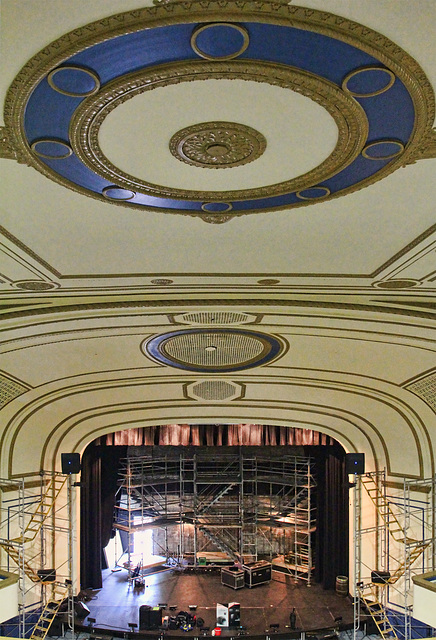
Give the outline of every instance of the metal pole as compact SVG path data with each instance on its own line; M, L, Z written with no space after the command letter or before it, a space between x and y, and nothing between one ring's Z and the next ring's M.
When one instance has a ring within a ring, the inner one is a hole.
M68 530L68 578L66 582L68 586L68 619L69 627L71 631L73 640L75 637L75 624L73 592L74 575L74 564L73 560L74 552L75 530L74 525L74 515L73 511L74 503L73 499L74 497L73 488L74 486L71 475L68 476L67 491Z
M24 532L25 528L25 513L24 478L18 483L18 517L21 541L19 545L19 572L20 578L19 582L20 588L19 621L19 638L25 638L26 626L25 598L26 588L25 561L25 551L24 547L25 541L25 536Z
M360 607L359 586L361 578L361 532L360 528L361 510L361 490L360 477L356 473L354 476L354 491L353 514L353 532L354 546L353 550L354 572L354 583L353 606L354 623L353 628L353 640L357 640L357 632L360 626Z

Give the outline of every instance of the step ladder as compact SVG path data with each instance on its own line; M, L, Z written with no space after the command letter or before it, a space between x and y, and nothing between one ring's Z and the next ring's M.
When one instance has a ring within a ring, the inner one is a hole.
M211 531L205 526L200 526L199 529L204 535L220 549L230 557L235 560L239 560L239 553L228 544L219 536Z
M380 635L383 639L392 638L399 640L399 638L395 630L392 626L385 612L385 608L378 596L378 591L377 587L384 589L386 585L378 585L376 586L371 583L358 588L359 597L364 604L366 609L375 623Z
M405 561L400 564L391 575L388 581L389 584L395 584L424 552L430 545L432 541L424 541L422 542L417 542L416 546L407 554Z
M375 473L368 473L361 476L361 482L374 505L380 517L386 526L390 534L397 542L405 542L404 533L404 529L392 507L378 486ZM414 540L410 540L410 542L414 542Z
M431 541L420 541L414 538L404 536L404 529L398 518L387 499L378 486L376 479L376 473L369 473L361 476L361 481L389 533L395 541L405 544L411 547L411 551L407 553L405 559L395 570L388 581L389 584L395 584L424 552L427 547L431 544Z
M15 546L13 541L0 541L0 548L4 549L9 556L17 565L19 567L23 569L26 576L34 583L42 583L41 579L38 575L36 570L22 557L24 552L20 546ZM21 543L23 539L19 539ZM25 543L28 540L24 540Z
M25 539L24 542L32 541L38 534L47 518L54 513L57 499L67 483L68 476L59 476L53 475L45 487L45 490L36 508L24 530L23 535ZM16 538L11 541L22 542L22 538Z
M230 483L222 488L210 502L204 501L203 500L203 504L199 505L198 511L198 515L203 515L208 511L216 504L231 490L235 487L235 483Z
M59 611L62 604L69 594L69 587L62 583L52 583L53 587L50 597L47 601L35 626L30 637L30 640L44 640L49 632L51 625Z

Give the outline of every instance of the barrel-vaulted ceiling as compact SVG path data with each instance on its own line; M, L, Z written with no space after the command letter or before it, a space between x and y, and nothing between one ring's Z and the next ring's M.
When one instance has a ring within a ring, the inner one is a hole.
M211 422L253 421L313 428L334 435L350 450L365 450L374 465L386 466L393 479L403 473L405 450L410 458L407 472L419 478L434 473L433 449L436 441L435 309L436 263L435 5L433 0L309 0L305 3L226 0L135 0L2 0L1 122L0 283L2 320L0 327L0 462L3 475L26 473L53 463L61 450L79 450L101 433L142 425L175 421Z

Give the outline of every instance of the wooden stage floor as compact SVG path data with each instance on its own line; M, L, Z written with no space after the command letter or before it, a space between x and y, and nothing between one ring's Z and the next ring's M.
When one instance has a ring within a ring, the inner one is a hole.
M295 606L297 616L296 627L298 632L334 628L336 618L342 618L341 624L344 629L353 625L353 607L350 597L345 598L332 591L326 591L317 583L308 588L305 582L290 580L288 575L286 583L280 575L270 582L250 588L235 589L221 584L220 570L202 573L165 570L146 576L144 589L135 589L127 580L127 570L113 572L109 569L103 573L103 589L86 592L85 604L91 610L87 617L76 621L77 628L89 628L88 617L95 618L93 635L104 634L116 635L131 631L128 623L139 625L139 607L144 604L154 606L168 604L162 615L174 615L181 611L189 611L189 605L197 605L196 616L204 619L204 626L211 630L204 633L197 629L187 632L188 636L209 635L216 624L216 603L240 602L241 611L240 634L259 635L290 632L290 613ZM222 636L238 636L238 630L223 629ZM177 631L165 631L165 635L184 635L179 628ZM151 631L140 634L156 636L159 632ZM168 609L175 606L174 612Z

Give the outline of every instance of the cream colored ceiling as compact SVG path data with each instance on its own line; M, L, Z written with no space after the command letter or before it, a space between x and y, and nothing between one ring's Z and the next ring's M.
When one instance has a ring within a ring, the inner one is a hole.
M2 160L2 225L40 260L36 262L14 245L9 250L19 255L5 258L4 275L12 282L32 276L29 268L51 277L40 263L44 262L64 278L63 287L67 287L71 276L85 277L80 285L96 284L86 278L104 275L114 276L141 275L140 284L148 284L147 276L166 274L232 274L238 281L244 274L267 274L367 275L377 271L434 224L435 160L421 161L395 173L367 189L332 201L289 211L248 215L221 225L211 225L189 217L137 211L92 200L62 188L31 169L9 160ZM190 180L194 185L250 185L261 177L267 183L314 167L330 153L337 137L336 125L325 110L310 100L285 89L250 82L213 80L163 88L135 98L111 112L99 135L108 157L117 157L126 169L147 167L157 181L164 179L173 187ZM113 13L138 7L138 2L96 0L89 2L2 0L2 71L0 75L0 95L4 98L7 88L26 61L52 40L75 27ZM268 148L263 157L253 163L233 169L213 171L189 167L173 158L160 142L161 137L191 123L219 118L237 121L245 112L245 120L268 136ZM363 3L332 0L305 3L311 7L324 9L360 21L392 38L417 60L436 87L433 1L368 1ZM400 276L424 279L431 268L425 259L422 267L406 269ZM109 284L118 286L123 283L117 277Z
M435 210L436 194L435 159L419 160L365 189L331 201L297 209L248 215L217 225L187 216L138 211L93 200L53 183L32 168L2 158L0 288L4 315L1 322L0 374L23 385L26 393L8 399L1 413L5 434L0 449L2 467L16 474L48 461L61 450L81 449L91 437L119 428L182 419L197 421L263 420L273 423L312 425L336 436L350 449L385 452L392 447L387 463L394 476L401 472L401 438L412 455L410 474L423 475L433 471L432 444L436 442L436 416L430 407L431 389L425 398L406 390L410 381L425 377L434 367L434 296L436 279ZM283 179L283 153L292 174L311 169L331 152L337 137L336 124L320 106L288 90L241 81L206 82L162 89L127 101L107 118L100 133L101 147L136 175L148 161L158 182L165 178L172 187L191 179L206 181L208 187L256 182L260 174L267 181ZM247 327L282 337L288 347L284 357L267 366L224 377L245 391L227 402L201 402L189 396L189 387L203 376L158 365L140 352L143 339L180 327L173 317L189 311L217 311L224 309L250 314ZM29 58L61 34L106 15L139 7L140 3L123 0L2 0L2 63L0 82L1 101L14 77ZM234 112L268 136L268 150L260 160L246 166L216 172L188 167L162 151L161 132L166 125L174 132L187 125L216 118L234 120ZM436 89L436 12L434 0L308 0L304 6L330 11L361 22L391 38L417 60ZM20 290L22 281L44 281L57 288L43 293ZM381 289L376 283L407 278L417 286L407 289ZM36 461L28 462L17 453L22 445L34 448ZM150 110L156 115L152 123L143 116Z

